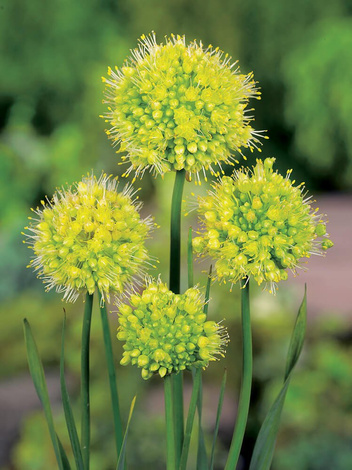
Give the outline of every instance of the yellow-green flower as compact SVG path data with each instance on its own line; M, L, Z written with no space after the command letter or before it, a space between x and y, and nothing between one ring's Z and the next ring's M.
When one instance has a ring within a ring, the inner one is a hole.
M64 299L74 301L80 293L88 291L92 295L97 287L104 298L109 298L109 294L121 294L134 278L144 276L149 257L145 245L145 241L152 226L151 218L141 219L139 212L141 205L134 200L135 190L128 184L121 193L117 191L117 180L103 174L98 180L93 176L84 177L82 181L67 189L57 191L54 195L52 201L42 202L43 207L34 211L38 217L31 219L30 227L26 227L29 244L35 255L30 264L47 285L47 291L54 287L59 292L64 292Z
M142 294L133 294L130 299L130 305L124 304L119 306L119 326L117 336L118 340L125 341L123 357L121 361L121 365L133 364L142 369L141 373L143 378L147 379L157 372L162 378L167 374L176 373L191 367L205 367L219 355L223 357L223 350L227 340L227 334L224 328L212 321L207 321L206 316L203 311L204 301L197 287L190 288L183 294L174 294L160 281L150 281Z
M290 179L291 171L287 172L286 178L273 171L274 158L268 158L263 161L259 160L251 172L245 169L234 173L233 177L225 177L214 185L206 197L199 197L199 214L203 230L201 235L193 240L194 250L201 255L209 255L217 260L215 265L218 280L234 283L246 277L252 277L259 285L263 282L269 283L271 291L275 291L276 282L287 279L287 268L295 273L301 258L309 258L311 254L319 254L333 245L326 232L326 225L322 216L317 214L317 210L313 210L302 185L296 186Z
M139 48L132 51L132 56L121 69L108 70L109 78L103 80L106 84L105 94L108 111L103 117L112 125L107 133L114 143L120 145L119 151L128 153L121 159L131 163L125 174L134 171L137 176L148 170L161 175L170 171L183 169L199 178L199 171L209 170L213 173L221 169L221 162L229 163L236 159L232 154L240 153L242 148L257 146L259 134L249 125L252 119L246 109L249 98L254 97L259 98L259 93L255 86L252 73L245 75L240 73L236 63L231 63L231 58L211 46L206 49L195 41L186 46L185 36L166 38L165 44L157 44L154 33L140 39Z

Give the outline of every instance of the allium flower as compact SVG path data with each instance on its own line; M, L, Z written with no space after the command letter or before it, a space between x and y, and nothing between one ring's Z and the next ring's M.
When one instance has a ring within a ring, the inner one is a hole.
M268 158L263 161L258 160L252 172L245 170L235 172L233 177L225 177L215 184L207 196L199 198L199 213L204 232L193 240L193 247L198 254L210 256L217 260L215 265L218 280L234 283L247 276L254 278L259 285L264 281L270 284L271 291L275 291L275 284L281 280L287 280L287 268L295 273L301 258L305 257L309 258L311 254L319 254L333 245L326 232L326 225L321 215L317 215L317 210L312 210L309 197L307 198L302 185L294 186L294 181L289 180L291 172L287 172L286 179L273 170L274 158Z
M151 218L141 219L139 212L141 205L134 200L135 190L128 184L122 192L117 192L117 181L103 174L98 180L93 176L85 177L82 181L70 188L56 192L51 202L42 202L43 208L34 210L37 216L26 229L30 231L27 235L30 247L34 252L35 256L30 263L47 285L47 291L54 287L59 292L64 292L64 299L74 301L81 292L88 291L91 295L98 288L104 298L109 299L109 293L121 294L137 272L137 276L144 276L149 257L144 243L153 224Z
M156 373L163 377L167 374L176 373L192 366L205 368L211 361L216 360L217 355L223 356L223 349L227 342L227 334L225 329L213 321L207 321L203 311L204 301L197 287L189 288L184 294L174 294L160 280L156 282L151 280L142 294L132 294L130 301L131 305L124 304L120 306L119 326L117 336L119 340L125 341L123 357L121 361L121 365L133 364L142 369L141 375L146 380Z
M166 38L165 43L158 45L154 34L141 37L139 48L132 51L132 56L121 69L108 70L109 78L103 80L106 84L106 102L109 106L107 113L103 117L113 126L106 132L115 144L120 144L120 150L128 153L121 158L130 162L131 166L127 169L126 174L135 171L137 177L148 169L155 174L163 174L170 171L183 169L199 178L199 171L209 170L214 173L214 166L218 165L221 170L221 162L230 163L234 158L232 154L238 152L247 147L252 148L257 146L259 133L255 132L249 124L252 119L247 113L246 109L249 97L259 98L259 93L255 86L252 73L243 75L229 57L211 46L205 49L194 41L187 46L184 36Z

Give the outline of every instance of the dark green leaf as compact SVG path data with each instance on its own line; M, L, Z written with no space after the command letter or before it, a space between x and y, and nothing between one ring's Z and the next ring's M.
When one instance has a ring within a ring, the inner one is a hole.
M62 340L61 354L60 361L60 378L61 392L66 422L72 448L72 449L76 464L76 468L79 470L84 470L84 466L82 457L78 435L75 422L74 417L71 406L66 384L64 370L64 348L65 334L66 316L65 314L63 323Z
M196 369L196 370L193 376L193 388L187 417L185 434L184 439L181 456L180 465L180 470L186 470L188 456L191 437L192 432L195 413L198 399L201 380L201 369Z
M49 431L56 457L60 470L64 470L62 455L66 456L63 448L60 448L57 436L55 431L53 418L50 403L42 362L41 362L36 344L28 321L24 318L24 332L30 373L38 396L42 404Z
M193 287L194 283L193 268L193 261L192 240L192 227L189 227L188 242L187 256L188 272L188 288L189 288Z
M208 311L208 307L210 296L210 291L212 276L212 265L210 265L207 282L205 295L205 299L204 312L207 316Z
M126 452L127 437L128 435L129 427L133 412L135 404L136 399L136 395L132 400L131 404L128 418L125 432L122 445L121 450L118 461L116 470L124 470L125 466Z
M58 441L59 447L60 452L63 464L63 469L66 470L71 470L71 466L63 446L58 436L56 435Z
M291 377L292 372L302 350L306 326L306 288L304 297L298 313L294 329L292 335L288 353L284 383L274 403L270 409L262 425L257 438L250 465L250 470L269 470L270 468L274 452L276 440L279 428L281 414Z
M305 284L305 291L303 300L299 309L293 333L291 339L287 359L285 375L285 380L288 378L298 359L302 350L303 346L306 329L307 317L307 308L306 299L307 289Z
M215 447L219 428L220 419L223 403L225 389L227 377L227 370L225 369L221 385L217 411L216 420L212 446L210 460L210 464L209 469L213 470L214 460Z

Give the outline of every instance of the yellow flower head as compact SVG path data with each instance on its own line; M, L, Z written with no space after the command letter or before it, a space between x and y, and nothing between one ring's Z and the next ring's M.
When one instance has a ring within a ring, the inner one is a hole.
M141 373L143 378L147 379L157 372L162 378L167 374L176 373L191 367L205 367L219 355L223 357L223 350L228 340L226 330L214 321L207 321L206 316L203 310L204 301L197 287L190 288L183 294L173 294L164 283L150 280L145 290L140 294L131 295L130 305L123 304L119 306L119 326L117 336L118 340L125 341L123 357L121 361L122 365L133 364L142 369Z
M240 152L243 148L256 146L258 142L257 134L249 124L252 119L247 115L246 107L250 97L260 98L252 74L243 75L228 56L210 46L206 49L195 41L186 46L185 36L166 38L165 44L157 44L155 35L141 36L139 48L132 51L132 56L121 69L108 70L109 77L102 80L107 84L105 93L108 112L103 116L111 125L111 129L106 132L113 141L121 146L119 150L128 153L121 158L131 163L125 174L135 171L136 176L143 175L145 169L161 175L170 171L183 169L199 178L199 171L209 170L214 174L216 165L221 168L221 162L229 163L234 160L233 153Z
M275 291L276 282L287 279L287 268L295 273L301 257L309 258L311 254L319 254L333 245L326 232L326 225L321 215L311 209L310 200L303 191L302 185L294 187L294 181L290 180L290 170L285 178L272 169L275 158L268 158L263 161L258 160L252 172L245 170L235 172L233 177L226 177L214 184L214 188L207 196L199 198L199 216L204 230L201 235L193 240L194 250L201 255L209 255L217 260L215 265L218 279L235 283L242 278L253 277L259 285L263 282L269 283L271 291Z
M59 292L64 292L64 299L74 301L80 293L88 291L91 295L97 287L104 299L109 299L109 293L121 294L137 274L137 278L144 276L149 257L145 245L145 241L153 224L151 218L141 219L139 212L141 205L133 199L135 192L131 186L127 185L122 192L117 192L117 180L103 174L98 180L93 176L84 177L82 181L67 189L55 192L51 202L42 202L43 207L34 211L38 218L32 218L26 234L29 244L35 255L30 264L47 285L47 291L54 287Z

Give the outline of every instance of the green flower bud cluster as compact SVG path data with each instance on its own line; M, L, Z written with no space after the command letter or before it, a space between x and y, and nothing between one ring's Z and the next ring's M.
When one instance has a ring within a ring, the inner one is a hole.
M310 198L306 198L301 185L294 187L294 181L290 180L290 170L285 178L273 170L274 158L268 158L263 161L258 160L252 172L245 170L235 172L233 177L225 177L215 184L207 196L199 198L199 205L198 209L203 230L201 236L193 239L193 248L199 255L209 255L217 260L215 265L217 278L221 281L234 283L248 276L254 278L259 285L263 282L269 283L271 291L275 291L276 282L287 279L287 268L295 273L300 259L304 257L309 258L311 254L319 254L333 245L326 232L326 225L322 217L317 214L317 209L313 211L310 204Z
M51 202L42 202L43 208L34 211L37 215L36 219L31 218L31 225L27 227L29 244L35 255L30 264L47 285L47 291L55 286L58 292L64 292L64 299L74 301L81 292L88 291L91 295L97 287L105 299L109 297L109 293L121 294L126 286L130 284L135 274L144 277L149 258L145 245L145 241L152 226L151 218L142 220L139 213L141 203L136 203L133 199L135 193L131 186L126 186L122 192L117 192L117 180L102 174L98 181L94 176L88 176L72 187L55 193Z
M133 294L130 299L130 305L124 304L119 306L119 326L117 336L118 340L125 341L123 357L121 361L121 365L133 364L142 369L141 374L145 380L157 373L163 378L166 374L176 373L191 367L205 367L219 355L223 356L223 349L227 341L227 334L224 328L215 322L206 320L206 315L203 310L204 301L197 287L190 288L182 295L174 294L160 281L150 281L145 290L140 294Z
M148 169L157 174L163 174L170 171L183 169L196 175L199 181L199 171L209 170L214 173L213 165L221 165L221 160L228 163L233 160L232 153L244 148L256 146L259 134L249 125L251 118L246 115L246 107L250 97L259 98L259 93L255 86L252 74L244 75L230 63L231 58L210 46L206 49L194 42L187 46L184 37L173 36L163 44L157 45L154 34L147 37L143 36L140 41L139 49L132 51L132 58L120 69L108 70L109 78L102 78L106 85L106 102L109 106L107 113L103 117L113 126L106 132L114 142L120 144L120 150L128 153L121 158L132 163L126 174L135 171L137 176Z

